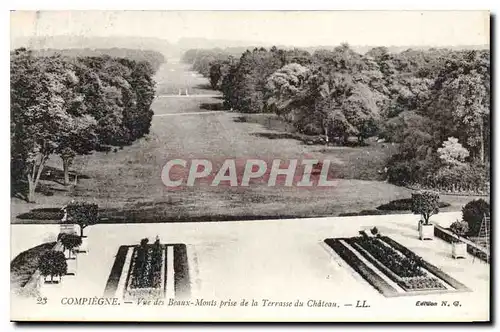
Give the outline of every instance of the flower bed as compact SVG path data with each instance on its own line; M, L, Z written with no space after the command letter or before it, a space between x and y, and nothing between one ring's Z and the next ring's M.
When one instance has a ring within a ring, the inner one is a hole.
M339 239L326 239L325 242L328 245L345 261L358 273L371 285L386 297L390 297L397 296L398 294L397 290L388 283L373 270L369 267L339 241Z
M139 246L134 247L124 295L124 299L135 299L140 297L147 298L163 298L165 294L165 275L164 271L165 267L165 246L160 244L158 241L151 245L144 243Z
M335 239L326 239L325 242L345 261L357 272L374 287L386 296L431 294L436 292L465 291L470 289L445 273L435 266L427 262L407 248L386 236L382 236L374 238L358 237ZM391 281L398 285L397 289L391 286Z
M377 238L365 238L360 237L356 238L352 238L352 242L357 243L371 254L375 258L399 277L403 278L406 277L415 277L424 276L425 274L422 270L418 260L409 258L399 253L390 246L386 245Z
M425 276L423 277L406 278L398 283L401 287L408 291L416 291L434 289L447 289L438 279L430 277Z
M469 291L468 287L458 281L447 274L437 267L424 260L419 256L415 254L415 253L399 243L387 236L382 236L381 239L386 243L390 245L407 256L414 256L419 259L420 259L420 263L425 269L433 274L440 279L444 281L452 287L457 290L465 291Z
M438 279L431 277L422 269L421 258L417 257L416 255L409 257L398 251L378 238L350 238L349 240L354 248L383 273L405 290L410 291L442 289L447 289Z

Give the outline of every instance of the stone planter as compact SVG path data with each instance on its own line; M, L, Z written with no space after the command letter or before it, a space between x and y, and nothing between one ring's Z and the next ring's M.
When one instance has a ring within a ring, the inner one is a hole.
M428 225L421 223L420 222L419 229L419 236L420 240L432 240L434 237L434 225L432 224L428 224Z
M66 275L68 275L72 276L76 275L77 269L77 259L75 258L71 258L73 259L69 259L65 262L67 262L67 266L68 266Z
M43 287L56 287L56 286L61 284L62 280L62 277L60 276L54 276L52 281L50 276L40 276L40 283L42 286Z
M466 258L467 252L467 244L462 242L453 242L452 245L452 257L456 259L459 258Z
M79 249L75 248L71 250L65 249L64 249L63 253L64 253L66 260L72 260L76 259L77 250Z

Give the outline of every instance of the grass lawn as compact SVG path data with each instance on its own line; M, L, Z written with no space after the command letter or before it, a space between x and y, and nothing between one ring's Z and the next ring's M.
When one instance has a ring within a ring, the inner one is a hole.
M51 250L54 246L56 242L48 242L50 243L45 243L25 251L16 256L11 262L10 267L10 271L11 289L16 290L22 288L29 280L38 267L38 260L46 251Z
M131 145L110 153L97 152L87 156L77 156L71 171L80 173L78 185L66 187L60 184L60 178L42 180L41 185L51 196L39 193L36 204L30 204L13 197L11 207L12 223L22 222L15 217L32 209L61 207L73 198L98 203L106 222L150 222L289 218L323 216L329 216L375 208L394 199L409 198L411 190L385 183L381 172L386 160L394 152L395 146L372 142L364 147L339 147L308 144L294 136L289 135L288 125L267 114L257 115L242 121L247 115L230 112L199 114L184 114L205 111L199 105L220 103L221 99L211 97L157 98L152 105L156 115L168 114L168 116L154 116L150 134ZM211 187L207 184L179 190L166 189L161 180L160 173L167 160L176 158L190 159L195 158L210 159L216 168L226 157L239 159L258 158L268 161L277 158L284 160L310 158L331 160L331 177L338 179L336 186L320 189L269 187L265 185L253 185L247 188ZM157 74L158 95L182 85L194 90L191 94L214 94L213 90L206 90L207 80L186 70L186 65L172 63L162 67ZM55 156L48 161L48 167L61 170L61 160ZM460 206L451 204L450 210L459 210L465 200L461 199ZM60 177L60 172L52 172Z

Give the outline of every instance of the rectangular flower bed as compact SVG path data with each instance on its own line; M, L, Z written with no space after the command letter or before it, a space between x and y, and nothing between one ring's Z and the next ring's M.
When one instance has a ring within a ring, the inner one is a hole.
M371 263L406 291L419 291L424 290L447 289L439 280L432 277L423 269L421 262L421 258L414 256L409 257L398 251L383 241L379 238L370 238L359 237L349 239L350 244Z
M352 252L339 241L339 239L326 239L325 242L327 244L345 261L370 284L381 293L386 297L390 297L397 296L398 294L397 290L393 287L386 281L375 271L369 267Z
M407 256L413 257L420 260L420 263L425 269L433 274L440 279L444 281L452 287L457 290L464 291L469 291L469 288L464 285L444 272L442 270L423 259L412 251L407 248L389 237L385 236L382 236L381 239L399 251L403 253Z
M142 245L134 247L124 294L124 299L151 298L163 298L165 295L165 246L156 243L151 245Z
M358 237L328 239L324 241L345 261L368 282L385 296L393 296L425 294L455 291L464 291L469 289L433 265L427 262L407 248L386 236L376 237Z
M147 244L145 250L136 245L124 245L120 246L116 255L104 292L104 297L122 296L118 294L123 290L123 298L133 300L139 297L147 298L162 298L166 296L167 282L167 269L172 269L173 273L172 279L168 281L171 285L175 298L189 298L191 294L191 287L186 245L181 243L174 244L160 244L161 250L156 250L155 254L155 244ZM171 246L173 253L173 260L167 263L167 248ZM161 251L161 265L158 258ZM123 288L119 285L121 280L123 280Z

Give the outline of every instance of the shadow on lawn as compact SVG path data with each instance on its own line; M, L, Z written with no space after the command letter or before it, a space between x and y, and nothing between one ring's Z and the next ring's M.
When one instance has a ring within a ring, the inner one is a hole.
M297 215L283 215L279 214L273 215L216 214L210 214L193 216L187 212L181 212L175 215L162 209L158 210L152 209L124 209L110 208L100 210L99 215L100 219L98 223L103 224L136 223L177 223L200 222L220 222L250 220L264 220L287 219L297 218ZM44 209L34 209L29 212L18 215L15 224L58 224L63 216L59 208L46 208ZM323 216L310 216L313 217L325 217Z
M210 90L216 92L213 88L209 83L202 83L204 84L199 84L193 87L193 89L208 90Z
M64 179L64 174L63 170L50 166L45 166L40 178L41 180L52 181L60 184L63 185ZM75 175L80 179L89 179L91 178L87 175L81 173L77 173L73 171L69 171L70 182L74 179Z
M200 109L213 111L216 110L225 110L223 103L219 102L217 103L201 103L200 105Z
M52 166L45 166L42 173L40 176L40 181L36 189L36 192L45 196L53 196L55 192L67 192L69 191L68 187L64 184L64 171ZM16 181L12 181L11 186L11 197L27 200L26 194L28 191L28 182L23 179ZM76 176L78 180L85 179L91 179L88 175L71 171L69 173L69 185L74 184L75 176Z

